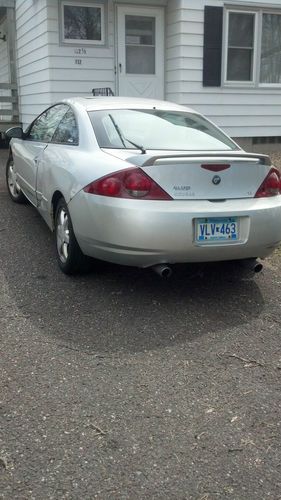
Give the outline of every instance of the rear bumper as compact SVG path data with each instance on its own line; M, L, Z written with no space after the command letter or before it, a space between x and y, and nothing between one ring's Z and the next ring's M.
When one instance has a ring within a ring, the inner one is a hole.
M128 200L91 195L81 191L68 204L77 240L83 252L87 255L104 260L120 264L142 267L148 267L158 263L202 262L239 259L268 256L281 241L281 196L261 199L252 199L230 200L223 202L195 201L160 201ZM195 240L195 219L205 217L232 217L239 217L240 223L239 241L231 242L218 242L207 244L198 244Z

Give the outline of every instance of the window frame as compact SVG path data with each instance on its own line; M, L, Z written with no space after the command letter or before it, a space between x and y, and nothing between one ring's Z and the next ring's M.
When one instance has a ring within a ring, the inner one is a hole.
M223 19L223 36L222 59L221 86L227 88L233 87L240 88L267 88L280 90L281 86L281 83L264 83L260 82L261 52L262 44L263 14L281 15L281 9L271 8L268 6L238 6L231 5L224 8ZM234 81L227 80L228 45L229 13L242 13L255 14L254 42L253 53L253 81Z
M280 89L281 87L281 82L279 83L272 83L264 82L264 83L259 81L260 77L261 56L262 42L262 37L263 33L262 30L263 14L266 14L277 15L281 16L281 9L276 10L278 9L261 8L260 11L260 40L258 54L258 58L259 70L257 78L257 86L263 88L273 88Z
M255 86L258 78L259 72L259 67L257 55L257 51L259 40L259 15L258 11L251 8L247 9L237 8L232 7L224 10L223 29L223 52L222 59L223 57L222 70L222 81L224 86L229 87L237 86L240 87L248 87L250 88ZM228 56L228 52L229 44L228 46L229 30L229 13L245 14L254 15L253 51L252 68L252 80L247 81L243 80L227 80Z
M81 2L78 0L62 0L60 3L60 21L61 43L67 45L73 46L74 45L79 46L83 45L90 46L105 46L106 42L106 37L105 14L105 6L103 2L97 2L93 3L89 1L85 1ZM79 38L73 39L65 38L64 33L64 6L83 7L93 8L94 7L99 8L101 12L101 40L87 40Z

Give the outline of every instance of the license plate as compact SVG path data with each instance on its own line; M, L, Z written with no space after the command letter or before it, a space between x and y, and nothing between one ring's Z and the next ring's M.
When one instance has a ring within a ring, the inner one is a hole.
M196 241L202 243L206 242L221 241L237 241L239 236L238 231L238 218L234 217L228 217L224 218L205 218L195 219Z

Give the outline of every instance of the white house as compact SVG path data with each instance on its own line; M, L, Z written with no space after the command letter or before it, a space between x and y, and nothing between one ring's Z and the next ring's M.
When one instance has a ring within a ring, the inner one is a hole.
M25 126L46 107L56 101L72 95L90 94L93 88L111 88L115 95L141 96L162 98L190 106L203 113L220 126L228 133L249 147L256 143L279 143L281 139L281 0L206 0L0 0L0 87L2 95L1 115L2 121L19 121Z

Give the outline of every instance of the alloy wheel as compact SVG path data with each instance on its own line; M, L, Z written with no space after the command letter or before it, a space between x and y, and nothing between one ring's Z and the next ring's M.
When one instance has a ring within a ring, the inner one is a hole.
M57 216L56 238L58 254L60 259L62 263L66 263L68 259L69 255L70 232L69 229L69 221L68 214L62 206Z
M7 179L8 187L12 196L15 198L19 197L21 194L21 190L18 184L16 179L16 175L14 171L14 165L12 160L11 160L8 167L8 174Z

